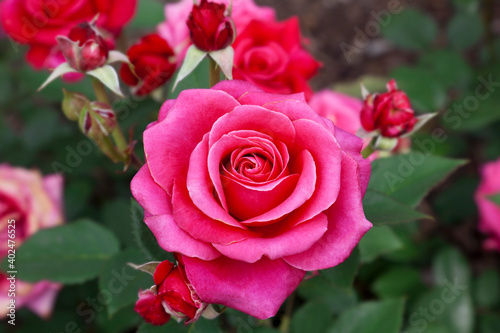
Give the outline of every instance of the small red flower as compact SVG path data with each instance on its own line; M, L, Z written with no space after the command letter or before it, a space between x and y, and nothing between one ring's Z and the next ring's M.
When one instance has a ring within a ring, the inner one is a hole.
M364 129L368 131L380 130L381 136L392 138L398 137L412 130L417 121L409 100L405 92L398 89L395 80L393 79L387 84L388 92L380 94L372 94L368 95L364 102L363 108L361 112L361 123Z
M187 21L187 23L193 43L197 48L203 51L214 51L224 49L233 43L236 34L233 22L230 17L225 15L226 5L202 0L199 5L194 5L191 13Z
M155 286L148 290L139 292L139 299L135 306L135 311L141 315L146 321L154 325L163 325L173 316L178 319L185 320L189 323L197 320L205 309L207 305L201 301L191 286L186 276L182 262L178 262L177 266L168 261L164 261L157 266L153 277L155 282Z
M109 51L108 46L93 24L87 23L82 23L72 28L67 36L57 36L57 40L60 48L65 58L72 68L82 72L90 71L104 65L108 59Z
M130 61L134 67L134 73L127 64L123 64L120 71L120 76L126 84L134 87L134 93L140 96L148 94L162 85L172 77L176 69L176 60L174 52L168 43L157 34L150 34L142 38L140 42L130 48L127 53Z

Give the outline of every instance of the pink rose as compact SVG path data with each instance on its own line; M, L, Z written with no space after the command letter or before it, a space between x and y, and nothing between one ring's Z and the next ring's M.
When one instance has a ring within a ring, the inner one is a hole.
M63 223L62 206L62 177L58 175L51 175L43 177L38 171L33 171L2 164L0 168L0 221L2 221L0 229L0 260L9 254L8 239L9 220L15 220L15 243L16 249L22 244L23 240L29 237L41 229L57 226ZM17 280L16 308L26 306L41 317L46 317L50 315L57 294L60 288L60 284L44 281L32 284ZM10 284L3 274L0 282L0 317L5 317L8 311L7 306L9 304L8 291Z
M191 43L189 36L189 30L186 23L193 8L193 0L181 0L173 4L167 4L165 7L165 16L166 20L158 26L158 34L166 40L174 49L179 56L179 62L182 62L186 50ZM275 21L275 11L269 7L261 7L256 5L253 0L232 0L233 6L231 16L236 27L236 33L241 31L254 19L259 19L267 21ZM216 0L211 2L223 4L229 7L231 0Z
M329 90L326 89L316 93L312 97L309 102L310 107L320 115L329 119L334 123L336 127L340 128L349 133L354 134L361 128L360 115L361 110L363 107L363 102L356 98L340 93Z
M167 100L161 108L158 121L151 124L144 133L144 144L147 162L131 182L132 193L145 210L145 222L155 235L160 246L166 250L182 254L187 277L203 302L222 304L263 319L275 315L282 303L299 284L306 272L332 267L344 261L371 225L366 219L363 211L362 200L370 176L370 163L361 157L362 139L334 127L332 122L316 114L305 102L304 94L286 95L269 94L244 81L223 81L211 89L182 91L177 100Z
M233 74L234 78L249 81L265 91L270 93L287 94L304 92L307 100L311 98L313 92L308 82L317 72L321 64L312 57L303 47L303 39L301 35L298 17L293 17L285 21L280 22L256 20L251 21L244 31L239 31L236 39L233 44L234 52L234 65Z
M500 193L500 159L493 162L487 163L482 167L481 173L482 179L475 193L475 199L479 212L479 227L480 231L486 233L489 237L483 244L485 249L500 251L500 207L489 199L490 196Z

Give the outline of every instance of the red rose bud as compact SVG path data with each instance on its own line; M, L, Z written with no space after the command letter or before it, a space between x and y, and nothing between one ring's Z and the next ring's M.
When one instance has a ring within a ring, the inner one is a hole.
M116 117L111 107L105 103L99 102L92 102L85 108L84 108L80 114L79 121L79 125L82 132L88 137L99 143L104 136L108 136L113 131L117 124Z
M157 34L151 34L142 38L139 43L133 46L128 50L127 55L134 68L133 72L128 64L123 64L120 70L120 76L126 84L134 87L133 93L139 96L146 95L161 86L172 77L176 69L176 59L175 54L167 42Z
M154 325L163 325L172 317L179 321L186 320L186 324L196 321L201 315L208 305L201 301L193 289L185 274L184 266L179 262L176 267L168 261L164 261L157 266L154 275L155 286L148 290L139 292L139 299L135 306L135 311L141 315L146 321Z
M391 138L398 137L412 130L417 121L406 93L398 89L395 80L392 79L387 86L388 92L380 94L372 94L368 95L364 102L363 108L361 112L361 124L366 131L372 131L379 130L382 136Z
M78 120L81 112L90 102L83 94L70 92L63 88L63 93L64 95L62 103L62 110L65 115L69 120L74 121Z
M82 72L90 71L104 65L108 58L109 53L108 46L93 24L83 23L72 28L67 37L63 36L56 36L60 48L67 62L75 69Z
M233 43L235 36L235 28L232 19L225 14L226 5L202 0L199 5L194 5L187 22L193 44L200 50L209 52L224 49Z

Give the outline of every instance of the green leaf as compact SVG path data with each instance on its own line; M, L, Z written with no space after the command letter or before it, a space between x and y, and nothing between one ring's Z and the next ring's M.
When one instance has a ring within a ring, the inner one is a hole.
M305 280L301 283L297 293L301 296L301 298L311 301L321 301L327 305L331 313L336 314L341 312L357 303L357 295L353 289L349 289L341 288L333 284L322 275L321 275Z
M318 332L326 332L327 328L332 324L333 319L327 306L323 302L315 301L306 303L297 310L294 314L291 320L290 328L291 333Z
M372 302L365 302L342 313L336 322L328 332L329 333L398 333L403 324L404 300L400 299L395 299Z
M466 219L473 218L477 213L477 208L474 201L472 199L478 186L479 180L477 176L469 177L464 175L458 179L444 189L440 189L436 196L434 196L432 204L440 222L450 225L457 225L462 223ZM449 208L453 206L453 210Z
M154 283L153 278L149 275L143 272L134 269L128 266L127 263L142 264L145 260L143 255L137 250L127 250L116 255L104 265L99 276L99 283L100 293L104 295L111 295L109 303L107 301L108 316L113 317L118 311L127 306L133 304L137 301L139 290L145 290L151 287Z
M147 261L169 260L172 262L176 262L172 254L162 249L159 245L154 235L143 221L144 219L144 209L133 199L131 199L131 211L133 236L137 245L146 257Z
M471 47L479 41L483 33L483 27L481 17L476 13L472 13L458 12L451 20L448 26L447 31L448 38L451 45L454 49L461 51Z
M471 294L471 272L467 262L463 255L456 249L449 247L438 253L433 262L433 270L435 282L441 287L438 301L433 300L429 301L429 306L432 310L431 302L438 303L440 302L439 306L445 310L437 311L437 306L434 312L443 312L442 319L451 332L464 333L472 333L474 324L474 309Z
M178 323L174 320L170 320L167 324L159 326L155 326L144 322L140 325L138 331L137 329L137 333L188 333L189 327L190 326L186 326L182 323Z
M414 302L409 312L411 315L410 323L413 322L415 327L420 329L412 332L423 331L434 325L446 327L446 333L472 333L473 317L473 308L470 296L467 290L460 290L451 284L448 286L439 286L428 292L423 295Z
M134 310L134 305L130 305L118 311L110 320L106 311L101 311L96 319L99 329L106 333L118 333L129 332L135 329L139 324L143 322L143 318ZM78 330L74 331L78 333Z
M480 1L476 0L452 0L452 2L457 9L463 12L472 13L476 13L476 15L479 8Z
M117 74L115 70L111 65L105 65L85 73L99 80L108 88L117 95L121 97L125 97L124 96L120 89L120 82Z
M372 190L368 190L363 199L363 208L367 219L375 225L394 224L409 222L420 219L432 219L432 217L414 210L413 208L399 202L393 198L383 193Z
M63 62L65 63L61 63L58 67L56 67L42 85L38 88L38 91L40 91L46 87L49 84L56 79L66 74L71 73L78 73L78 71L74 69L67 62Z
M498 315L491 314L488 314L480 316L479 320L480 320L479 324L480 328L479 333L497 333L499 332L500 324L500 316Z
M220 329L218 320L209 320L201 318L193 324L186 326L182 323L178 323L171 319L167 324L160 326L154 326L150 324L146 323L141 324L137 332L138 333L191 333L222 333L221 329Z
M489 269L480 275L475 281L475 299L478 306L483 307L492 307L500 302L500 275L498 271L493 269Z
M492 195L488 197L489 200L499 206L500 206L500 193L497 194L493 195Z
M443 286L447 285L450 283L456 283L469 285L471 276L471 272L466 259L457 249L451 247L447 247L436 255L434 259L433 266L434 279L437 284Z
M389 226L377 226L371 228L364 236L360 241L358 246L360 251L361 257L361 262L365 263L372 261L379 256L402 248L403 244Z
M382 298L386 298L408 296L414 296L420 292L421 290L425 288L421 280L420 274L416 269L407 267L394 267L377 278L377 280L373 283L372 288L376 295Z
M206 56L207 52L199 50L193 43L188 49L184 60L175 80L172 90L173 91L175 90L177 85L191 73L195 70Z
M222 332L218 318L214 319L208 319L201 317L201 318L189 326L191 328L190 329L189 333L222 333Z
M349 257L345 261L338 265L334 267L325 270L321 270L320 273L328 280L337 286L344 288L348 288L352 287L353 281L356 274L359 268L360 262L360 257L358 248L355 248Z
M411 50L420 50L428 48L432 45L437 36L438 29L435 20L428 15L419 11L412 9L407 9L400 13L392 16L392 19L388 25L382 29L383 35L396 45L404 49Z
M496 91L490 95L485 99L481 100L477 99L473 91L469 91L463 94L463 97L454 103L452 108L449 109L452 111L447 111L447 116L450 122L445 122L446 125L458 131L477 132L490 125L500 120L500 108L498 108L500 101L500 96L499 91ZM465 105L469 105L466 108Z
M130 205L128 200L124 199L117 199L112 201L108 201L103 205L100 216L103 223L105 225L111 230L112 230L125 248L137 248L137 245L132 236L132 231L133 223L130 212Z
M229 46L224 49L216 51L209 52L210 57L217 63L228 80L232 80L233 78L232 74L234 58L234 51L233 47Z
M394 156L375 160L372 164L372 172L369 185L369 189L376 190L386 194L394 198L400 202L414 207L418 205L428 192L458 167L466 163L464 160L457 160L428 155L435 147L435 143L431 142L431 151L427 151L426 155L420 152Z
M35 282L45 279L68 284L84 282L97 276L104 263L119 251L118 241L112 233L100 225L89 220L81 220L67 225L41 230L24 242L17 252L16 263L19 278L28 282ZM6 267L6 258L2 263L2 267Z
M436 112L446 104L447 98L447 94L446 89L439 84L439 81L435 80L434 74L417 67L410 67L400 66L390 74L397 82L399 88L405 91L410 99L413 107L417 110L425 112Z
M181 92L187 89L194 89L198 88L203 89L209 89L209 61L208 57L204 57L206 58L195 68L193 72L189 75L173 89L173 79L169 82L167 91L168 93L167 99L176 99Z
M432 73L434 80L438 82L445 90L456 87L457 88L465 88L472 76L472 71L468 64L460 53L455 52L448 50L436 50L436 51L425 53L420 59L419 64L419 68L424 68L427 72Z

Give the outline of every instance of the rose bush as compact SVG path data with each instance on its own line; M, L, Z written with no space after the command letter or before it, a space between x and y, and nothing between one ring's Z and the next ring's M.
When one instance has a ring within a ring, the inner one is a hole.
M29 237L41 229L57 226L63 223L62 206L62 176L54 175L42 177L39 172L13 167L3 164L0 168L0 218L2 222L0 236L0 260L8 255L8 220L15 219L15 240L16 248L22 244L23 240ZM58 292L60 288L60 284L44 281L32 284L17 280L16 287L16 308L26 306L41 317L46 317L50 315ZM0 285L0 316L3 317L7 314L9 301L8 292L11 283L2 275Z
M475 199L479 212L479 230L488 235L488 239L483 244L486 249L500 251L500 207L489 198L489 197L500 193L500 159L487 163L482 167L481 173L482 179L475 193Z
M27 61L36 68L54 68L65 60L57 47L56 36L61 35L66 36L74 25L85 22L89 22L98 14L97 27L115 36L119 34L122 28L132 17L135 11L137 0L99 0L81 1L59 0L50 1L42 0L5 0L0 3L0 20L7 34L14 40L20 43L28 44L30 48L27 54Z
M151 289L139 292L139 299L135 306L135 311L139 313L146 321L154 325L162 325L169 321L172 316L178 320L186 320L186 324L197 320L208 305L201 301L189 282L186 277L185 270L182 262L178 262L177 266L168 261L162 261L156 268L153 276L155 284Z
M168 251L181 253L186 274L194 289L204 302L223 304L260 318L272 317L286 298L299 284L306 272L332 267L344 261L371 225L366 219L362 207L362 199L370 176L370 163L361 157L362 139L334 127L331 121L318 115L307 105L303 94L287 95L269 94L244 81L225 81L208 90L185 90L174 100L166 101L160 111L158 121L151 124L144 133L144 144L147 163L136 175L131 184L132 194L145 209L145 222L156 237L160 246Z

